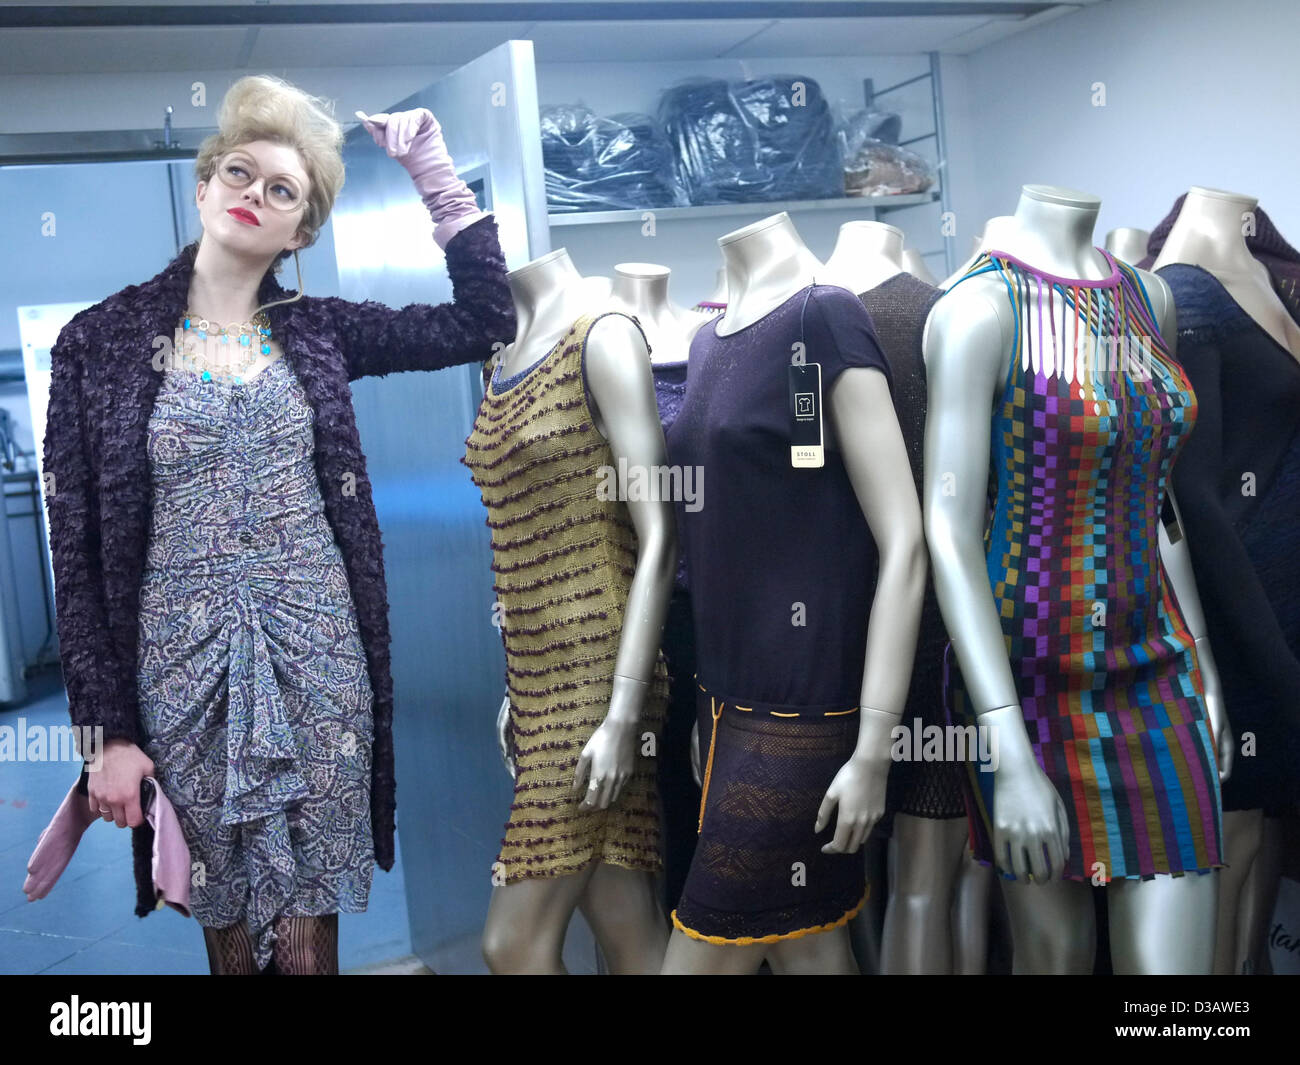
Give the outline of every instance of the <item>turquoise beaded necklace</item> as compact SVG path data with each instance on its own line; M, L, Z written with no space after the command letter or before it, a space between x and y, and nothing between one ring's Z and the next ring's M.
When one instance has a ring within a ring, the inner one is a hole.
M253 338L258 337L257 349L264 355L271 352L270 342L271 336L270 320L264 311L259 311L248 321L223 327L205 318L201 318L187 310L183 319L183 332L205 342L210 334L220 338L221 344L229 344L233 338L240 347L246 349L228 371L220 371L215 375L205 364L199 376L204 382L211 382L216 377L228 379L237 385L243 384L242 374L258 357L258 351L254 349ZM183 359L191 368L197 368L199 364L189 354L190 348L186 347Z

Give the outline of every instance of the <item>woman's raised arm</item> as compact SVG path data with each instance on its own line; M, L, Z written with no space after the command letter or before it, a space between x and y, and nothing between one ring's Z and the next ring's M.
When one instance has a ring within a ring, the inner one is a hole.
M486 361L497 343L504 345L514 340L516 321L513 300L507 283L504 256L499 245L495 217L487 215L458 232L446 246L446 259L453 290L452 300L439 304L412 303L399 310L377 301L354 302L337 297L314 298L312 306L324 309L337 329L348 368L349 379L413 370L435 370L458 364Z

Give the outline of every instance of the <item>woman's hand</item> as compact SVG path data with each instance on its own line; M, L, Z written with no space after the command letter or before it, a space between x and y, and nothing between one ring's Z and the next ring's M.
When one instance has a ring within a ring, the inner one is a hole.
M128 740L114 739L105 744L101 768L88 774L88 793L91 810L101 816L103 820L113 822L119 827L137 827L145 821L140 802L141 780L155 774L155 764L138 746Z
M396 159L410 170L412 165L420 163L420 157L429 155L431 147L442 142L441 128L435 116L425 107L405 111L368 115L359 110L355 112L378 146L384 148L389 156Z
M440 124L426 107L406 111L369 115L357 110L357 115L378 145L382 147L408 171L435 223L435 240L443 250L454 235L483 216L473 192L456 174L454 163L445 145Z
M636 720L613 719L608 717L595 731L581 753L575 775L573 795L587 793L579 806L580 810L606 809L619 798L634 769L639 731Z

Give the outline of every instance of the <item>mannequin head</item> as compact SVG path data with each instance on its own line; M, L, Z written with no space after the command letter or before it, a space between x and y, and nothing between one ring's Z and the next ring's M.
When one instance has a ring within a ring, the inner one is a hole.
M210 241L228 256L260 265L262 274L274 261L276 267L295 250L314 245L343 184L342 127L332 118L332 105L272 76L258 75L238 79L221 102L217 132L204 141L196 159L196 200L203 229L201 243ZM228 212L239 207L253 214L258 224L246 223Z

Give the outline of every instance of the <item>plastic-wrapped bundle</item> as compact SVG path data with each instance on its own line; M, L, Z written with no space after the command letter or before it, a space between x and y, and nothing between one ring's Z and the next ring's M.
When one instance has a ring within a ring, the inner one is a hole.
M897 116L875 111L858 111L842 122L837 130L837 139L843 159L845 192L853 196L874 196L924 192L934 183L934 168L923 156L897 145L898 127Z
M853 150L862 139L873 139L889 144L897 145L901 131L901 117L898 113L860 109L851 113L851 117L837 127L837 134L841 140L841 151L846 162L851 156ZM848 113L852 110L841 99L839 107L839 114ZM851 137L854 144L848 144Z
M842 164L830 108L815 79L801 76L776 75L762 79L730 82L718 79L689 79L670 88L661 97L658 113L674 155L678 176L692 204L755 202L788 199L836 198L844 195Z
M626 112L603 118L580 104L542 108L540 119L548 210L556 213L653 207L684 206L688 202L674 176L668 144L654 120L647 115Z

